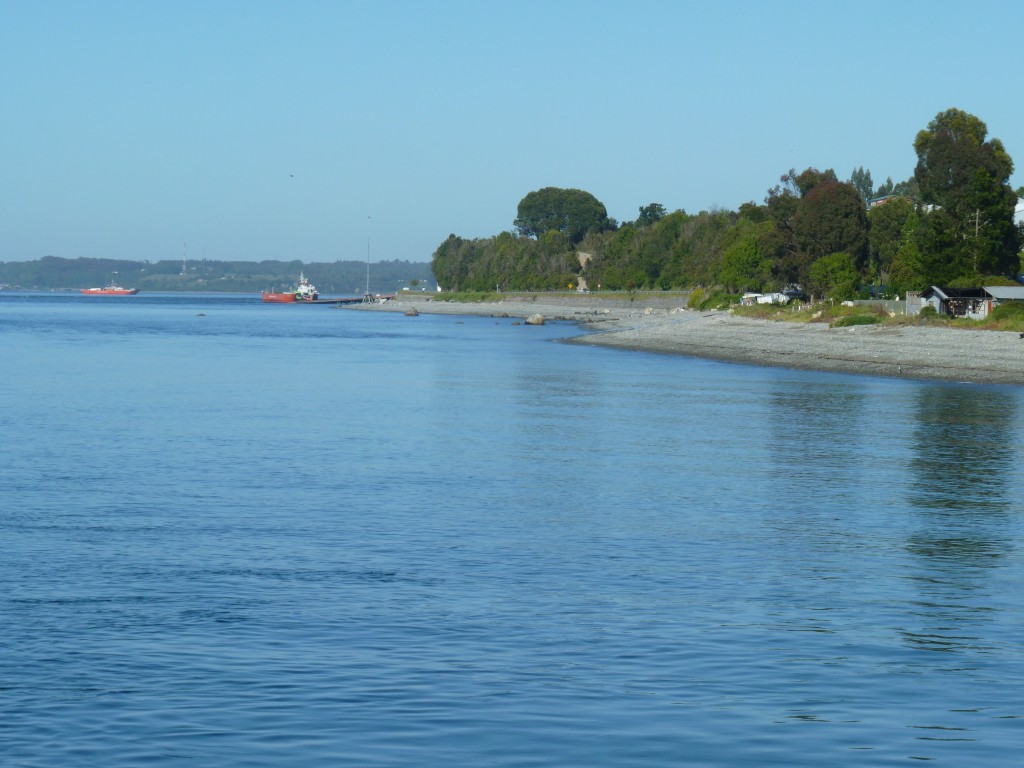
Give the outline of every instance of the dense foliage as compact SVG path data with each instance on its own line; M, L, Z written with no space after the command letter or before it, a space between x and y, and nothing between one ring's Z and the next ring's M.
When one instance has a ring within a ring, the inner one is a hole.
M592 195L582 190L548 187L527 194L519 203L515 225L520 233L527 236L540 237L553 230L567 236L571 244L576 245L588 232L597 232L610 228L606 207Z
M919 230L922 249L922 271L932 274L944 282L952 282L964 275L1006 273L1017 269L1020 232L1012 222L1017 196L1008 183L1014 164L999 139L986 140L987 128L980 119L959 110L951 109L939 114L916 138L914 144L918 159L915 176L920 188L921 202L931 207Z
M451 234L434 253L433 272L444 289L469 291L562 289L585 285L591 289L633 290L706 288L728 294L771 291L797 285L812 296L842 299L922 289L932 284L963 285L1002 282L1018 273L1024 233L1013 219L1016 195L1007 182L1014 166L999 139L987 139L983 121L955 108L939 114L914 140L919 161L912 177L896 184L889 178L873 190L870 170L854 168L849 181L841 181L832 169L789 170L766 194L763 204L745 203L736 211L668 212L659 202L640 206L637 220L618 224L608 218L604 204L583 190L546 188L527 194L519 204L513 232L471 241Z
M322 293L361 295L366 290L367 268L366 262L350 261L304 264L300 261L239 262L192 260L186 262L167 260L155 262L89 258L68 259L49 256L33 261L0 263L0 284L47 290L60 290L107 285L113 280L125 286L150 291L256 292L262 290L287 288L295 285L302 271ZM392 292L404 287L419 285L434 286L429 264L396 260L369 264L370 292Z

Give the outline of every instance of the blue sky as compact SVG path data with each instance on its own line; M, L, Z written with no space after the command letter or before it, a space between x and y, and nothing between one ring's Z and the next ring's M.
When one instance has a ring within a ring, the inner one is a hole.
M788 168L834 168L842 180L861 165L879 182L913 175L913 136L941 111L954 106L980 117L1021 166L1024 162L1024 115L1019 34L1024 25L1024 2L832 2L713 0L702 2L533 2L355 2L0 0L0 64L4 118L0 130L0 262L54 256L163 260L187 257L226 260L300 259L306 262L366 258L369 240L371 259L426 261L450 232L472 239L512 229L518 202L527 192L547 186L587 189L620 221L634 219L640 206L653 202L692 213L762 199Z

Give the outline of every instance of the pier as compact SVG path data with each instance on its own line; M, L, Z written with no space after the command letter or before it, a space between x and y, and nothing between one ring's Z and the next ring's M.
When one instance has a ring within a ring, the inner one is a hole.
M367 303L382 303L396 299L395 294L379 295L369 295L357 297L319 298L311 301L295 302L298 303L344 305Z

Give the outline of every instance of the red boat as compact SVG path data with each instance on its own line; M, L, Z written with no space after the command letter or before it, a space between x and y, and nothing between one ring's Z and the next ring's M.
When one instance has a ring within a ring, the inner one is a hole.
M102 296L126 296L138 294L139 289L135 288L123 288L114 284L101 288L93 288L79 289L83 295Z
M299 285L295 290L287 292L271 292L263 291L261 294L263 302L276 303L310 302L318 300L318 290L305 278L303 273L300 273Z
M288 293L280 293L263 291L261 294L263 302L280 303L290 303L296 300L294 292Z

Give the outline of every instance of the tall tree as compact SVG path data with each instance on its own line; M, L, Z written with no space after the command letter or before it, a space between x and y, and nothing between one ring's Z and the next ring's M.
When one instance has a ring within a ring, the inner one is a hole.
M1016 271L1022 232L1014 225L1013 217L1016 195L1009 183L1014 164L999 138L987 140L987 126L979 118L958 109L950 109L940 113L915 137L914 146L918 159L914 177L919 186L922 202L932 207L922 219L919 233L925 272L938 280L949 281L974 275L1010 274Z
M874 207L868 212L869 230L869 239L871 254L871 273L873 277L889 269L902 243L904 226L908 218L914 211L913 202L903 198L897 198Z
M842 252L850 256L857 269L864 269L868 252L867 222L866 209L859 193L851 184L827 181L815 185L801 201L793 221L794 241L800 254L798 279L806 280L808 266L816 260L827 255Z
M850 181L866 202L872 197L874 190L870 170L865 170L862 166L853 170Z
M921 221L917 212L912 208L902 227L902 232L900 241L888 270L886 281L897 294L904 293L909 290L918 290L928 287L927 279L923 273L921 265L921 256L917 244L918 239L916 233Z
M611 227L605 206L591 194L582 190L547 187L529 193L519 203L514 224L522 235L538 237L551 230L564 233L573 245L579 243L589 231L599 232Z

